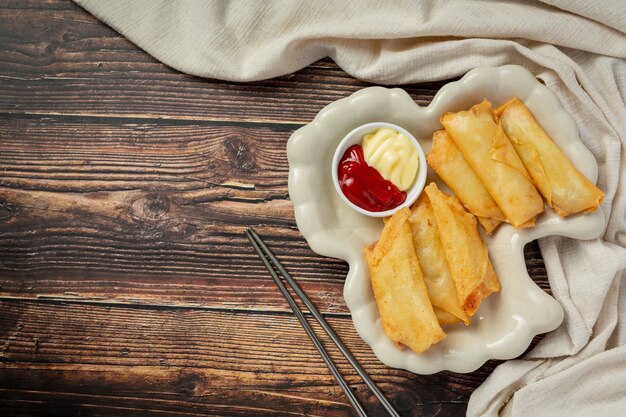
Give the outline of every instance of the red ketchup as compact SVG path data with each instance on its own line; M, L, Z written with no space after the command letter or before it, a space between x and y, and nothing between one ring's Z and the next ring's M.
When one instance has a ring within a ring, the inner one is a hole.
M406 197L406 193L401 191L391 182L383 178L381 174L374 168L369 166L365 160L361 145L352 145L344 154L340 160L338 168L338 176L340 188L346 197L354 204L368 211L375 212L380 212L395 208L404 202Z

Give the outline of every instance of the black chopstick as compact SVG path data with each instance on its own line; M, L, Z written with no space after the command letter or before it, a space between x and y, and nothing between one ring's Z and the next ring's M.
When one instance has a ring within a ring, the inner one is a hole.
M263 262L272 276L282 294L287 300L295 315L322 356L326 364L353 406L360 416L366 416L366 414L347 384L343 379L332 361L296 304L293 298L272 266L276 268L309 310L348 361L361 377L391 416L399 417L399 415L368 375L356 359L349 351L324 318L295 281L284 268L255 231L251 228L247 228L245 232Z

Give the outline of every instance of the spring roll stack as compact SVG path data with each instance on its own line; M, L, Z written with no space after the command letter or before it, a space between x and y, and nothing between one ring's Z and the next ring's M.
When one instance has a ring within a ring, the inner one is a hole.
M407 346L417 353L423 352L433 344L445 338L445 334L440 326L430 301L424 276L414 246L409 220L410 212L408 208L402 208L386 222L379 241L374 244L364 248L372 285L372 289L378 308L384 333L399 346Z
M407 346L419 354L446 337L443 326L461 322L468 324L484 299L491 294L500 290L500 284L489 258L487 248L478 231L476 217L465 210L456 197L441 192L434 183L430 183L411 209L403 208L387 219L378 242L364 248L374 296L379 310L383 332L399 346Z
M518 98L514 98L495 111L489 101L485 100L466 111L445 114L440 118L444 129L434 133L432 150L427 158L429 164L456 195L470 213L474 214L488 235L502 222L508 222L517 228L533 226L537 215L544 211L543 196L551 208L561 217L581 212L594 211L602 201L604 194L578 171L535 120L530 112Z

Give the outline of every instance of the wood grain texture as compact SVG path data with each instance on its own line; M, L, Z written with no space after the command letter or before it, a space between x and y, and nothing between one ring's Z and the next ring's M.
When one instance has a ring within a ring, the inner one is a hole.
M0 306L5 312L0 319L0 358L3 362L0 375L0 396L3 404L33 411L39 410L41 400L48 405L63 404L58 412L66 411L73 415L89 410L88 415L111 415L123 409L135 414L156 415L162 412L203 414L254 415L349 415L349 405L295 318L288 314L252 314L244 312L119 308L92 306L4 302ZM489 364L479 371L468 375L449 373L421 376L388 368L378 362L354 331L348 318L331 318L330 322L367 371L403 415L457 415L463 411L468 395L490 372L494 364ZM337 366L359 398L373 415L381 415L382 409L344 359L337 359ZM337 349L326 344L333 357L340 358ZM319 326L314 325L315 332L321 333Z
M383 366L355 333L341 293L348 266L342 261L320 257L311 251L297 229L287 190L286 142L293 130L310 121L323 106L370 84L351 78L329 60L322 60L294 74L262 82L239 84L191 77L161 64L70 1L0 0L0 415L15 416L213 415L258 416L306 415L351 416L350 407L242 233L245 226L254 226L404 416L457 416L464 413L470 393L490 374L497 362L489 362L478 371L465 375L445 372L422 377ZM383 411L355 374L330 345L332 357L373 416ZM547 276L536 242L524 249L529 275L549 292ZM403 86L420 105L427 105L443 82Z

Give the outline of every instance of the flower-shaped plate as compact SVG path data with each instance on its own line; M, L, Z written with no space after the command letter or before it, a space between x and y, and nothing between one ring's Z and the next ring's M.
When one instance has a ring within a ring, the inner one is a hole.
M363 216L346 205L335 191L331 177L331 165L334 149L342 138L355 127L372 122L389 122L402 126L417 138L426 153L430 150L433 131L441 129L440 116L446 112L465 110L487 98L496 108L515 95L524 102L541 125L582 173L595 182L597 175L597 162L581 141L575 121L563 108L556 96L523 67L510 65L496 68L478 68L469 72L461 79L443 86L427 108L418 106L404 90L373 87L363 89L322 109L311 123L299 129L290 137L287 147L290 170L288 187L298 227L312 249L320 255L342 259L348 262L349 270L344 287L344 298L358 333L384 364L421 374L429 374L445 370L457 372L471 372L490 359L510 359L518 356L526 350L535 335L548 332L559 326L563 318L563 311L559 303L536 285L529 276L525 266L523 248L527 242L549 235L562 235L580 239L590 239L599 236L605 226L602 210L561 219L548 208L538 219L534 228L517 230L507 224L502 224L492 236L485 236L491 260L501 282L502 290L486 299L468 326L457 324L446 328L447 338L418 355L410 350L398 348L383 332L362 248L378 239L383 225L382 220ZM429 168L427 183L434 180L442 190L449 190Z

